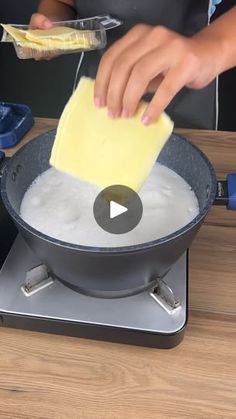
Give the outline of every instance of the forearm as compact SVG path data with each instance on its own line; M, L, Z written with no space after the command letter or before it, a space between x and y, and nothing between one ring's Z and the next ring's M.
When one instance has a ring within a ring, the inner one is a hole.
M215 44L218 50L220 65L220 73L236 66L236 6L230 10L215 21L196 35L194 38L200 40L206 40L211 42Z
M76 12L73 6L74 3L73 0L60 1L58 0L41 0L38 9L38 13L39 13L46 16L50 19L54 21L57 21L73 19L76 17Z

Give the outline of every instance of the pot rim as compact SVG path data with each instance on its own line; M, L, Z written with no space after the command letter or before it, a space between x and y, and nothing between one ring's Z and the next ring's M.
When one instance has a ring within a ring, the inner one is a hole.
M202 210L193 220L180 229L168 235L155 240L129 246L111 247L88 246L70 243L49 236L39 231L32 227L21 218L11 205L7 195L6 184L8 173L8 166L14 162L14 157L22 153L29 143L22 146L10 159L7 163L2 175L1 184L1 194L3 202L9 214L17 224L28 232L52 244L65 248L77 251L98 254L117 254L132 253L150 249L151 248L166 244L180 237L184 233L186 233L203 220L211 207L216 197L217 181L216 174L212 164L206 155L194 144L189 140L181 135L173 133L172 136L178 137L178 138L187 143L198 152L207 165L212 179L212 187L206 204ZM29 142L36 141L43 136L42 134L35 138ZM43 135L55 132L55 129L43 134Z

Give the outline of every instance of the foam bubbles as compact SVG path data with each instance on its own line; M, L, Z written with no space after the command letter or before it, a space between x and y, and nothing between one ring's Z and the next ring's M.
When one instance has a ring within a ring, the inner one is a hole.
M37 230L52 237L68 242L87 246L114 247L127 246L151 241L165 236L178 230L195 218L199 212L198 202L194 193L186 182L178 175L166 167L156 163L150 175L139 193L143 206L143 216L139 224L129 233L118 235L107 233L98 226L93 215L93 203L100 191L98 187L59 172L52 168L46 171L35 180L25 194L21 206L21 215L23 219Z

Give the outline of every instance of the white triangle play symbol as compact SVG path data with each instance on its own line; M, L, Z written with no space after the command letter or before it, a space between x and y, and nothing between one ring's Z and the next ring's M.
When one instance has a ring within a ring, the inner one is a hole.
M128 211L128 208L125 207L121 205L114 201L110 201L110 218L112 219Z

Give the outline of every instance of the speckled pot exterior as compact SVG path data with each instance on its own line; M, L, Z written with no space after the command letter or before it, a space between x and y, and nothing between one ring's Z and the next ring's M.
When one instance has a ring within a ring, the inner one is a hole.
M172 234L160 239L138 245L115 248L104 248L75 245L55 239L45 235L34 229L22 220L19 214L20 205L25 192L35 178L49 168L49 158L55 135L55 129L38 137L23 147L10 159L4 172L1 184L1 193L3 202L7 210L27 244L48 267L55 276L63 281L72 288L84 293L95 296L113 298L131 295L152 287L156 284L156 279L164 276L176 261L190 246L204 219L215 199L217 182L214 170L211 164L204 154L188 140L178 135L173 134L163 149L158 159L159 162L173 170L185 179L194 190L199 201L200 213L194 220L181 229ZM159 221L154 219L153 223Z

